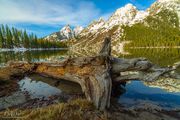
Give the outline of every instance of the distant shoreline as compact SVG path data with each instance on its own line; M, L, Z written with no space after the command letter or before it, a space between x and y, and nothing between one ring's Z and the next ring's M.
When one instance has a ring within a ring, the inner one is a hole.
M12 48L14 49L2 48L4 49L0 49L0 52L10 52L8 51L17 52L22 52L29 51L33 51L40 50L38 51L43 50L68 50L68 48Z

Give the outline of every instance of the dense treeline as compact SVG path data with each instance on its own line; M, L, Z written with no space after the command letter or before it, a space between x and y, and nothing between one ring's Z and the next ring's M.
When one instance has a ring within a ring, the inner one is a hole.
M180 37L179 20L177 14L169 11L167 10L162 11L154 16L149 16L145 21L145 23L138 23L132 26L123 26L125 32L124 39L125 40L133 41L126 47L157 47L166 46L171 47L176 46L180 46Z
M66 47L65 43L60 42L56 41L48 41L41 38L39 40L36 35L32 34L28 34L25 29L24 31L20 30L19 30L13 27L11 28L6 25L1 25L0 28L0 48L10 48L8 49L15 48L55 48Z

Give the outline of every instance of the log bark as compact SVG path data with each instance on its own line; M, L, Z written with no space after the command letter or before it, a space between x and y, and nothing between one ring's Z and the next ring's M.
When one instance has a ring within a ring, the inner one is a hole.
M121 84L127 81L132 80L141 80L151 82L156 80L161 77L177 79L180 79L180 75L174 71L180 66L180 62L175 64L174 66L167 67L163 68L156 65L144 58L125 59L119 58L115 58L111 56L111 40L108 36L104 42L98 56L90 57L86 57L70 58L54 63L10 63L8 67L13 71L5 76L9 79L15 76L21 76L27 73L36 73L47 76L79 83L85 95L88 100L93 102L98 109L103 110L110 107L110 103L111 93L113 88L117 87L117 84ZM0 70L0 78L3 78L1 72L8 68L3 68L5 69ZM112 86L112 82L113 84L115 86Z

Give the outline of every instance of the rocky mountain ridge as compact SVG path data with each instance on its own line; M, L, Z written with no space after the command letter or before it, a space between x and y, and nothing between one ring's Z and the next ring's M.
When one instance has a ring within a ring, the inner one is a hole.
M78 36L78 33L79 35L84 28L82 26L78 26L73 29L70 25L67 25L65 26L59 31L51 34L45 37L46 40L55 41L61 41L68 40L74 38Z

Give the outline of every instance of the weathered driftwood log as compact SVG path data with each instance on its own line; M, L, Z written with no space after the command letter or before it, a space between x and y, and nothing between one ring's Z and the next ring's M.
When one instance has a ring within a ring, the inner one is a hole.
M96 107L101 110L105 110L104 109L109 107L110 105L110 101L112 85L111 74L110 56L111 50L110 43L110 38L105 38L105 43L102 48L99 55L94 57L89 57L83 58L85 57L72 58L66 59L57 63L11 63L8 65L12 68L17 69L24 70L24 73L36 73L50 77L59 78L57 79L62 79L74 82L79 83L85 95L88 100L93 102Z
M103 110L110 106L110 102L111 92L112 88L117 86L117 84L125 82L131 80L140 80L147 81L151 82L160 78L161 77L177 79L180 79L180 75L174 71L180 66L180 62L171 67L163 68L155 65L146 59L144 58L129 59L113 58L111 55L111 42L110 38L106 38L101 50L98 56L90 57L84 57L72 58L66 59L57 63L19 63L11 63L9 66L13 72L13 68L14 69L21 72L15 72L10 75L9 79L13 76L17 76L21 74L32 73L32 72L51 77L67 80L78 83L80 84L84 93L88 100L92 101L98 109ZM1 75L0 73L0 78L2 78Z

